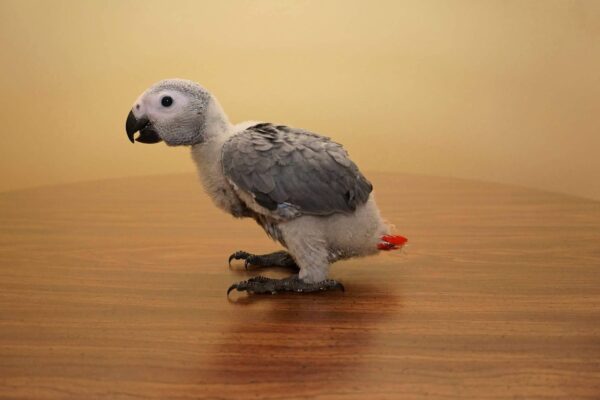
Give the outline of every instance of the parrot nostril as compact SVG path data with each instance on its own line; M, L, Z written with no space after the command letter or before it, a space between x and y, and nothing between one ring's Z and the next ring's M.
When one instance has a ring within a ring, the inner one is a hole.
M137 111L138 110L140 109L140 105L138 103L136 106Z

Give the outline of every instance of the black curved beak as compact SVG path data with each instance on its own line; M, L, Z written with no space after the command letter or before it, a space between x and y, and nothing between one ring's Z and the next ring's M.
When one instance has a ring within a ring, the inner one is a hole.
M130 111L127 118L125 127L129 140L134 144L134 140L139 142L149 144L161 142L162 140L157 133L153 128L149 120L145 117L143 117L138 120L134 115L132 111ZM139 135L135 140L134 138L134 134L139 131Z

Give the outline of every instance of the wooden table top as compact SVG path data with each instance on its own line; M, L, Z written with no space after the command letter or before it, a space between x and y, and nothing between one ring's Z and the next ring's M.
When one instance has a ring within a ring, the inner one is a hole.
M445 178L392 174L370 173L382 213L411 241L406 250L334 264L330 275L346 284L346 292L305 295L249 296L234 292L229 301L225 293L229 284L260 273L255 270L248 275L238 263L232 271L227 267L227 255L239 249L260 253L279 249L252 220L239 221L217 210L204 195L195 175L173 175L92 182L0 194L0 399L205 399L279 399L283 398L324 399L555 399L600 398L600 202L516 187ZM270 269L262 272L270 276L285 276L285 270Z

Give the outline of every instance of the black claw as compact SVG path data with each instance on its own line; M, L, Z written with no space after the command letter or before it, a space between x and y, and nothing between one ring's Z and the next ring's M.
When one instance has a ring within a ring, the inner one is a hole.
M227 292L227 296L229 296L230 292L234 290L235 288L238 292L239 291L247 290L248 286L248 281L242 281L231 285L228 289Z
M227 296L229 296L230 292L233 290L238 288L238 285L237 284L233 284L228 288L227 292Z
M248 270L249 266L253 264L253 261L257 256L251 254L244 251L236 251L235 253L231 254L228 260L229 266L231 269L231 261L234 259L238 260L243 259L244 261L244 266L245 270Z
M242 259L246 260L250 255L250 254L244 251L237 251L235 252L229 256L228 262L230 269L231 267L231 261L235 259L237 260Z

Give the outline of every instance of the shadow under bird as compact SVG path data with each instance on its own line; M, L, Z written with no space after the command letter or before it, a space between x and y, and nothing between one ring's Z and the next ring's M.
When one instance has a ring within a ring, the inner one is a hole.
M383 221L372 194L372 185L362 174L342 146L326 137L304 130L277 124L253 121L232 125L214 96L196 82L179 79L168 79L156 83L139 96L128 115L126 123L127 136L131 142L150 143L164 142L170 146L190 146L204 189L218 207L238 218L253 218L271 238L277 241L288 251L259 255L237 250L229 258L229 264L233 259L244 260L246 266L282 266L294 269L296 274L284 279L273 279L259 276L232 285L228 290L246 291L251 293L308 292L345 289L342 284L327 277L330 264L339 260L376 254L380 250L394 250L402 247L408 239L390 233L390 226Z

